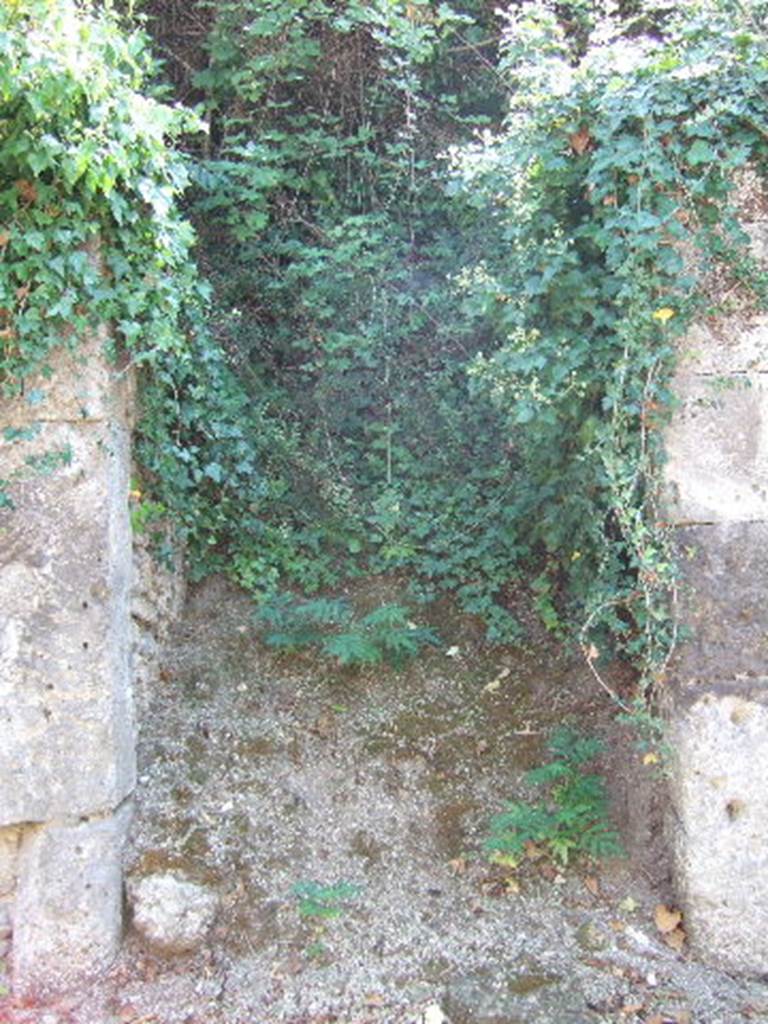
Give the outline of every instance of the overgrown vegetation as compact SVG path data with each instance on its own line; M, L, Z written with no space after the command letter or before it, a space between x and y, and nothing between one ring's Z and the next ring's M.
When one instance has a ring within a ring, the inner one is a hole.
M546 853L565 867L573 857L585 856L596 859L619 855L623 852L617 831L608 818L608 800L605 779L597 774L584 772L585 766L604 749L597 738L582 736L570 729L562 728L554 733L547 746L554 760L526 773L526 781L533 786L545 787L546 795L540 802L516 802L508 804L506 810L492 819L490 831L485 847L495 858L514 863L527 854Z
M145 3L165 67L151 65L143 35L120 24L111 10L72 0L14 0L0 10L0 255L0 331L4 388L34 403L44 397L28 383L55 345L107 321L117 354L140 369L143 407L136 445L144 476L135 516L147 528L154 515L168 515L185 541L195 573L224 571L261 597L288 588L312 594L355 574L393 572L410 577L415 599L445 588L486 621L489 639L506 642L520 634L508 608L508 589L530 579L538 611L552 630L577 632L592 657L618 647L653 679L670 647L668 595L674 575L656 505L657 446L676 336L708 306L714 277L743 303L763 302L764 280L752 265L734 207L734 183L747 165L761 172L765 158L768 61L764 4L709 0L672 8L654 3L519 2L504 12L485 2L271 0L184 4L185 39L173 36L179 13L173 0ZM187 209L199 232L198 260L213 287L210 297L192 262L192 231L176 211L188 178ZM154 98L164 75L205 125ZM361 651L376 624L357 623ZM186 130L183 160L167 147Z

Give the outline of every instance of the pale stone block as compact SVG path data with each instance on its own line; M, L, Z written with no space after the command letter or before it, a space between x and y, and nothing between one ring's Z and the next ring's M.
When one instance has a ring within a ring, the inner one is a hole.
M10 403L10 421L19 428L39 426L30 438L0 442L0 476L12 480L10 491L17 508L0 511L0 736L0 825L109 811L123 801L134 786L134 733L130 663L131 536L128 509L130 446L126 408L128 384L116 382L93 342L79 354L59 353L53 400L45 405L48 418L38 422L42 409L23 398ZM27 461L67 448L72 460L47 472L24 469ZM81 387L100 397L88 413L75 408L73 395Z
M765 582L768 577L768 523L755 522L681 528L676 533L677 559L682 578L679 586L677 616L689 635L681 637L670 663L671 675L678 690L710 687L714 684L737 679L768 679L768 604L765 593Z
M671 829L676 869L676 881L685 916L685 927L695 951L724 969L757 974L768 972L768 786L768 709L761 702L734 694L721 696L711 692L694 703L677 709L671 724L670 737L675 756L671 790L675 821Z
M665 434L665 515L674 522L744 522L768 519L768 375L744 374L722 377L679 372L672 386L680 403ZM763 346L768 349L767 332L763 338Z
M130 819L130 805L124 805L115 815L71 824L52 824L25 829L20 851L17 893L14 914L13 955L13 985L15 995L28 998L59 992L78 985L109 965L118 951L122 930L122 877L124 840Z
M749 374L759 374L768 372L768 353L765 348L768 337L768 313L746 314L732 320L724 316L705 325L695 324L686 333L678 359L678 370L684 377L694 375L714 377Z
M3 426L19 426L29 422L71 422L77 424L95 420L124 419L131 423L135 401L135 379L124 359L113 365L108 356L109 337L107 329L86 340L79 340L71 349L63 347L52 352L48 360L49 371L25 379L24 394L14 401L4 401Z
M0 776L0 825L48 820L69 815L104 812L119 804L133 788L135 748L130 665L130 627L131 543L128 513L129 436L125 423L118 421L47 424L31 445L6 445L0 453L0 476L8 476L22 453L40 454L58 440L72 444L73 462L49 474L31 474L11 486L17 508L0 512L3 543L0 552Z

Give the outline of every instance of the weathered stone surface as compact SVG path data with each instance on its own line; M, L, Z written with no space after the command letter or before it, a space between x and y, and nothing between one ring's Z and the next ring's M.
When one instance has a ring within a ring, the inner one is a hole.
M114 815L71 824L52 824L25 828L19 858L19 873L14 913L13 984L15 994L29 998L81 984L83 979L107 966L117 953L122 929L122 858L124 841L130 818L130 805L125 805Z
M768 344L768 317L751 319L750 326L730 334L712 329L695 329L686 339L686 349L671 387L680 403L664 435L667 463L665 467L666 515L674 522L734 522L768 519Z
M680 640L671 663L674 685L679 692L705 688L714 684L734 679L757 680L768 678L768 603L765 590L768 573L768 523L738 523L682 528L677 531L678 560L683 577L679 590L679 618L691 635Z
M693 947L719 966L738 972L764 973L768 964L768 797L768 707L763 703L736 695L719 696L709 693L691 706L682 708L672 720L670 737L675 756L672 789L674 819L671 831L674 847L677 885L685 916L685 926Z
M108 332L104 328L97 336L77 342L70 351L63 348L53 352L48 362L51 373L41 373L25 380L25 398L17 402L3 402L3 425L23 426L31 421L41 423L50 421L56 423L69 422L80 426L83 422L109 420L118 411L119 418L127 417L131 426L135 401L135 379L125 367L115 366L105 354L105 345L109 344ZM120 409L116 411L116 399L120 404Z
M39 403L21 399L4 407L4 422L35 436L0 444L0 477L13 480L10 490L17 508L0 512L3 543L0 553L0 789L0 825L49 820L71 815L105 812L120 803L134 786L134 732L131 700L129 602L131 546L127 504L129 481L128 385L114 383L103 359L94 359L65 375L74 357L60 353L52 382L40 382L52 395ZM69 452L68 460L50 469L29 469L28 459L49 459L52 452Z
M668 459L665 469L666 517L676 524L680 580L677 613L683 634L669 666L665 701L674 758L670 780L671 810L667 832L674 850L674 882L685 913L685 925L694 953L733 971L761 974L768 971L768 898L764 894L768 860L768 746L765 742L768 718L768 603L765 599L765 581L768 577L768 316L740 311L736 316L722 315L690 330L683 340L673 390L681 401L664 436ZM763 179L751 168L737 176L735 195L754 257L768 265L768 224Z
M204 940L218 910L218 897L210 889L173 872L164 872L129 880L128 891L134 927L152 949L167 956L188 952L198 947Z
M131 611L133 623L132 663L134 692L138 723L142 721L148 709L160 669L160 652L173 624L181 614L186 594L183 550L176 546L171 564L163 564L155 557L148 534L134 535L133 568L133 587L131 597ZM166 531L169 544L173 540L170 531Z

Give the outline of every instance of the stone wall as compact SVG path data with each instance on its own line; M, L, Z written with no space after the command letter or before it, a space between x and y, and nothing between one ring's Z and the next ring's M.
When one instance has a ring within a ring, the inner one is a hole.
M678 614L687 635L680 643L671 662L667 694L673 762L669 834L674 855L675 880L693 950L725 969L762 974L768 969L768 606L768 316L722 314L687 334L673 388L680 402L666 436L667 515L674 524L681 575ZM768 263L765 222L749 225L757 256Z
M96 338L73 354L60 352L53 361L53 376L30 382L23 396L4 405L0 477L8 480L15 507L0 513L0 862L0 954L7 952L10 930L14 993L27 997L69 986L108 963L116 952L121 934L122 892L122 849L135 781L135 736L132 692L130 606L132 567L128 505L132 392L130 375L111 367L102 354L103 338Z

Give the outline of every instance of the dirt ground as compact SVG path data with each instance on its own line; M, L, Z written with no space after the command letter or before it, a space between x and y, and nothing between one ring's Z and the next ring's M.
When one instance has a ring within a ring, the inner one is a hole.
M726 975L667 945L654 923L655 906L673 903L656 823L642 818L654 801L641 754L582 660L533 629L525 647L487 649L477 623L441 602L423 610L443 642L402 671L340 669L311 657L277 655L260 645L249 598L218 580L196 589L165 653L161 679L143 701L136 811L127 868L132 877L171 867L215 889L222 905L206 944L194 954L166 959L152 954L130 930L119 962L90 988L44 1008L0 1007L0 1020L21 1024L433 1024L455 1024L725 1024L768 1019L768 985ZM511 798L531 795L522 774L545 759L545 741L553 727L567 721L604 738L612 751L601 767L611 779L618 821L633 857L558 869L541 857L512 870L490 862L482 847L490 818ZM349 887L332 918L308 913L293 890L307 883ZM364 610L398 596L392 581L369 581L350 596ZM617 687L627 679L614 671Z

